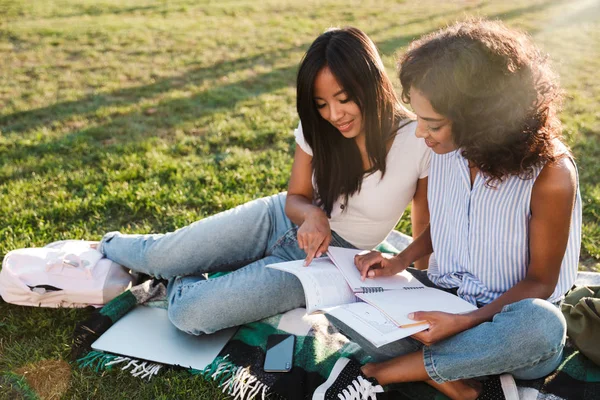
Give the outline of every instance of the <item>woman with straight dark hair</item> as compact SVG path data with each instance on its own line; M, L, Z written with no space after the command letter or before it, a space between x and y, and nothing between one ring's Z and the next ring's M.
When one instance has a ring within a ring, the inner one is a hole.
M308 50L299 68L297 104L301 125L295 133L297 143L288 192L256 200L199 221L171 233L151 235L126 235L116 232L107 233L97 247L106 257L131 269L168 280L168 315L174 325L187 333L199 335L254 321L306 305L302 285L294 275L265 267L273 263L305 259L305 265L325 253L329 245L351 248L371 249L383 241L397 223L412 199L413 233L418 234L426 227L429 218L426 201L426 187L430 153L426 145L414 136L416 124L398 100L373 42L357 28L330 29L318 37ZM234 271L230 274L205 280L202 273Z
M417 321L428 321L429 329L376 350L350 329L341 328L365 347L377 362L359 366L345 359L339 360L327 384L317 390L314 399L333 398L344 390L360 394L340 398L365 399L374 397L383 384L424 381L453 399L491 399L518 398L514 377L521 379L537 379L550 373L560 364L566 333L566 324L558 306L576 279L581 239L581 208L577 172L571 153L561 139L561 126L557 114L561 98L561 90L548 62L527 36L498 22L472 20L453 25L413 42L399 64L404 101L410 102L419 122L416 133L433 151L429 179L428 199L431 216L430 226L415 241L396 257L388 260L376 252L356 257L355 262L364 278L395 274L405 269L411 261L432 252L427 273L417 277L427 285L450 291L477 306L477 310L459 315L437 312L417 312L407 316Z

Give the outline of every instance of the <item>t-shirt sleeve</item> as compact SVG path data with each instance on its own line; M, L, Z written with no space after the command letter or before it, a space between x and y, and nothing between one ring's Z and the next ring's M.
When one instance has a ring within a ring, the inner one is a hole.
M431 152L430 148L426 146L426 145L422 139L418 139L422 142L422 144L425 148L423 152L422 153L419 165L419 179L422 179L428 176L431 158Z
M304 137L302 127L300 122L299 121L298 127L295 129L294 134L296 142L301 149L306 153L311 156L313 156L313 153L311 148L306 141Z
M414 163L415 168L418 175L418 179L422 179L428 177L431 157L431 149L428 147L423 139L417 138L415 132L417 125L417 121L411 121L406 126L400 129L405 129L409 139L407 141L407 146L404 150L408 155L409 153Z

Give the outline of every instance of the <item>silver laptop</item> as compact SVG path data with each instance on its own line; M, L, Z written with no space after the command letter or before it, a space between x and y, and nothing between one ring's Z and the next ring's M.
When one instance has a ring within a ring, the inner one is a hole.
M195 369L202 370L211 363L234 334L238 328L231 328L209 335L193 336L179 330L169 321L166 309L141 306L138 306L121 318L98 339L92 345L92 349L149 361Z

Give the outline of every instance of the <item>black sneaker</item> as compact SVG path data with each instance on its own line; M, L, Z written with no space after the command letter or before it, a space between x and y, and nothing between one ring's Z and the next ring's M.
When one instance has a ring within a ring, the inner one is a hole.
M312 400L377 400L376 393L383 393L383 389L374 378L367 378L362 372L359 365L355 362L347 358L340 358L334 366L326 382L319 386L315 391Z
M513 377L509 374L504 374L502 375L496 375L488 377L489 378L483 381L482 380L483 388L481 395L476 399L481 400L519 400L519 397L517 387Z

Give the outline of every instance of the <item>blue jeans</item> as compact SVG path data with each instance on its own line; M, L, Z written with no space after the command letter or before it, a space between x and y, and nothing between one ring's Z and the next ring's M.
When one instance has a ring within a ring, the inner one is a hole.
M406 354L418 351L423 353L424 364L429 377L437 383L505 373L509 373L518 379L536 379L547 375L557 368L561 360L566 336L566 322L559 309L551 303L540 299L526 299L507 305L490 322L486 322L428 347L410 337L376 348L349 327L335 318L328 316L332 323L363 348L376 363ZM426 277L425 271L410 270L412 273L427 286L434 286Z
M99 246L99 250L108 258L132 270L169 280L168 289L168 314L171 321L178 329L194 335L207 334L233 326L255 321L305 305L305 296L299 280L292 274L264 267L268 264L303 259L307 256L298 246L296 236L297 228L284 213L286 193L255 200L232 209L198 221L188 226L166 234L126 235L116 232L106 233ZM333 231L331 246L354 247ZM206 280L201 274L234 271L229 274Z

